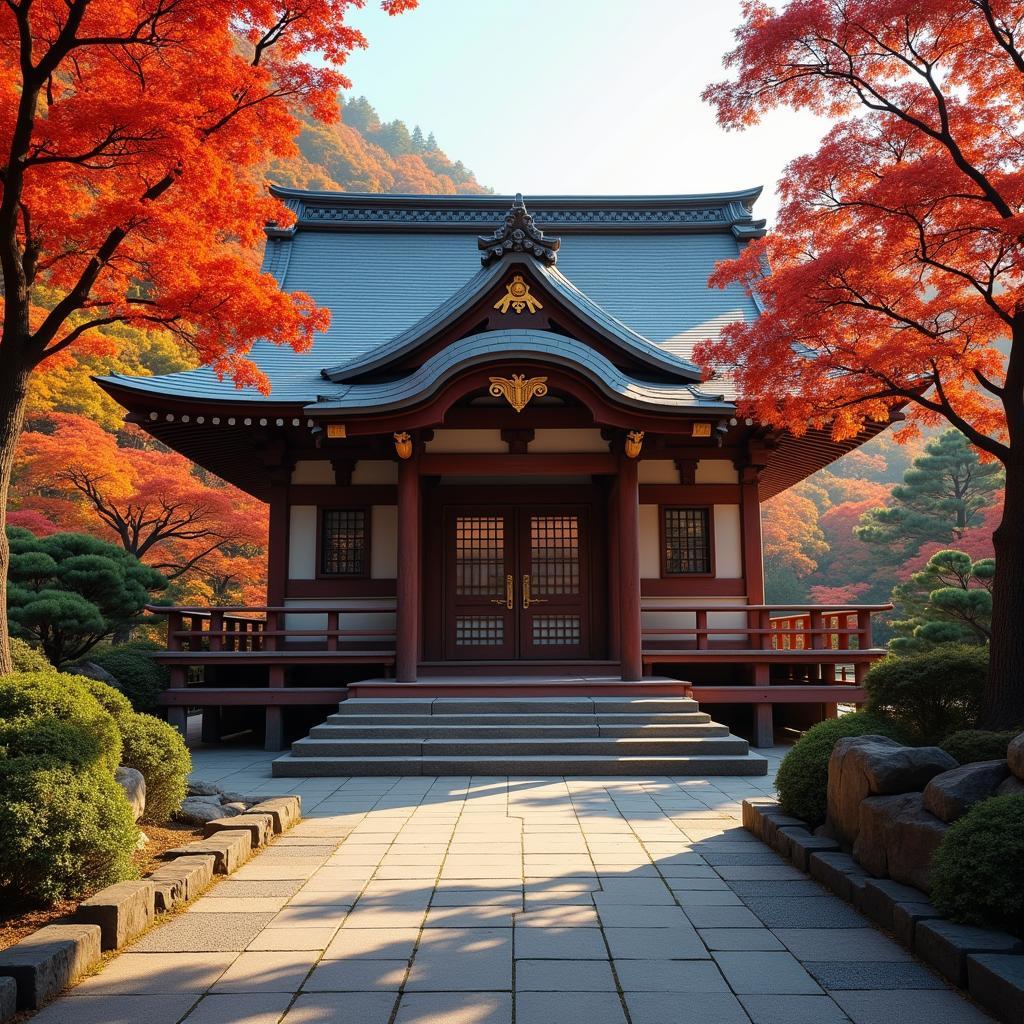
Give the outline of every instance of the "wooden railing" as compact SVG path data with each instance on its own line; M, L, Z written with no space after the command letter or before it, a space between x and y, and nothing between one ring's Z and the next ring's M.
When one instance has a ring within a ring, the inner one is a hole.
M375 655L394 654L395 628L375 629L357 625L349 626L345 620L356 615L395 616L394 608L367 605L339 608L335 606L232 606L208 608L149 606L149 612L168 616L168 653L200 654L295 652L304 649L343 654L350 660L359 655L352 646L356 641L387 646L387 650L363 651ZM324 616L324 625L301 628L287 623L287 617L311 616Z

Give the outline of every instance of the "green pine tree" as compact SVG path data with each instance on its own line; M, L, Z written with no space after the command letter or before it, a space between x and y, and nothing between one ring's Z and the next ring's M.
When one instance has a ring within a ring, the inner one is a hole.
M981 463L976 451L958 430L949 430L926 445L924 454L916 458L892 493L895 504L885 508L874 509L864 514L855 530L857 537L863 541L893 548L901 558L909 557L924 543L935 541L948 543L959 539L967 528L980 522L980 512L993 503L994 495L1004 486L1003 468L997 463Z
M893 591L893 600L903 617L891 623L895 634L888 647L894 654L908 654L928 650L943 643L986 644L991 637L992 587L995 571L994 559L984 559L974 562L964 551L944 550L936 553L921 571L913 574L907 582L896 586Z

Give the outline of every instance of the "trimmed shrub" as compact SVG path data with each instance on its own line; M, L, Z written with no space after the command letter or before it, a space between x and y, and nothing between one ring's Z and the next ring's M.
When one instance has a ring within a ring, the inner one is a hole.
M902 735L898 725L880 715L860 712L821 722L807 730L783 759L777 775L777 788L782 808L786 813L802 819L813 827L823 823L826 816L828 763L835 745L842 737L868 735L882 735L901 740Z
M159 696L169 683L169 673L165 666L160 665L150 656L150 652L165 650L165 646L147 641L137 641L126 644L93 649L87 658L106 670L117 680L120 690L130 701L136 711L152 713L157 709Z
M123 694L113 687L101 681L81 676L74 676L80 686L89 692L114 719L118 725L126 718L134 713L131 703Z
M981 730L961 730L946 737L939 745L944 750L952 756L962 765L976 762L1003 759L1007 759L1007 749L1010 742L1015 736L1016 732L996 732Z
M191 770L191 758L183 739L176 729L155 717L137 713L132 713L119 721L124 747L122 764L141 771L146 781L146 805L144 820L157 823L166 821L179 810L186 794L188 774Z
M112 716L89 691L80 684L80 678L59 673L51 669L46 672L16 673L0 677L0 757L9 744L14 744L5 756L17 757L24 744L31 741L33 728L42 729L44 720L68 725L90 737L95 744L95 756L111 773L120 763L122 745L120 733ZM53 761L81 764L81 746L75 746L75 752L54 748L51 755ZM45 728L57 728L49 723Z
M61 899L82 897L86 892L135 875L131 859L138 835L129 803L113 776L99 761L87 767L62 763L37 755L20 757L0 757L0 902L49 904Z
M37 672L52 671L53 667L42 652L33 647L21 638L12 636L8 639L14 672Z
M930 874L932 889L929 897L939 911L960 923L1001 929L1024 937L1024 795L1007 795L990 798L976 805L951 826L933 858Z
M868 711L885 715L897 722L911 741L923 744L934 744L954 732L971 728L978 719L988 668L988 649L984 646L946 645L930 651L902 657L890 656L873 666L867 677Z

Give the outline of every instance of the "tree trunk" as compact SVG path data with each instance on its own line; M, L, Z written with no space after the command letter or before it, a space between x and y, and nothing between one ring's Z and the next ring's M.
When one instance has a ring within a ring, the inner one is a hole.
M28 371L22 367L11 365L14 360L0 356L0 675L12 671L7 614L7 592L10 551L6 531L7 509L11 478L17 442L22 428L27 397Z
M993 608L989 674L981 723L983 727L1000 730L1024 727L1024 453L1015 450L1006 464L1004 512L1000 524L993 535L996 569L993 590Z

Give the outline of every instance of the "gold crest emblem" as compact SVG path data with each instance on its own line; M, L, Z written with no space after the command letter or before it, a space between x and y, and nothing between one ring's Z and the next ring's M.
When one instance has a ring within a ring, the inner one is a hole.
M517 413L521 412L533 397L546 395L548 391L547 377L535 377L527 379L524 374L513 374L511 378L493 377L488 378L490 382L489 393L495 397L504 397Z
M507 285L505 295L492 307L503 313L507 313L510 307L518 314L527 309L531 314L544 307L542 303L531 295L529 286L521 275L516 274Z

